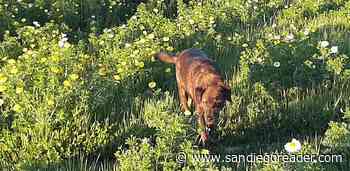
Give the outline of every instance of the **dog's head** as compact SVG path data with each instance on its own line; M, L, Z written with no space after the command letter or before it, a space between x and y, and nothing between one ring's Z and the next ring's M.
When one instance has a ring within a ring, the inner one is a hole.
M200 138L203 144L205 145L208 141L212 135L216 125L216 118L218 115L220 111L225 105L227 101L231 102L231 91L229 87L223 84L219 84L221 85L216 85L210 86L205 89L199 89L201 88L196 89L197 102L201 102L200 103L196 105L199 105L198 109L200 114L204 115L205 125L201 125L206 127L204 131L200 133Z
M200 88L196 90L197 100L201 102L199 105L200 105L200 111L199 112L204 114L205 122L207 127L209 128L213 128L215 124L215 117L225 105L227 101L231 102L231 91L229 87L223 84L217 84L219 85L214 85L210 86L205 89L200 89Z

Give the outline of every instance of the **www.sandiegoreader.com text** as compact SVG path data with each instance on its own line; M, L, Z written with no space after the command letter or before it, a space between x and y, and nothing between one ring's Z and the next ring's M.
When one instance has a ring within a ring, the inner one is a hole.
M261 162L265 163L272 162L298 162L331 163L337 163L345 161L343 155L337 154L318 154L320 155L314 154L271 154L267 153L263 154L258 154L254 153L250 154L196 154L188 155L183 152L181 152L176 155L177 162L181 164L185 163L190 160L197 162L230 163L257 163Z

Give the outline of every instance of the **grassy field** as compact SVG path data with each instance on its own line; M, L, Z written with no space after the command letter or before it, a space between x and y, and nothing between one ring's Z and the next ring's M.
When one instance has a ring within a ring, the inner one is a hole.
M324 170L350 170L350 93L349 89L350 69L350 0L210 0L197 1L169 0L103 0L0 0L0 169L5 170L80 170L84 171L127 170ZM215 60L227 84L231 86L232 100L220 114L217 135L217 143L207 148L201 148L194 144L197 133L194 114L186 115L180 111L177 92L174 66L155 61L152 55L161 50L176 53L188 48L200 48ZM254 154L315 155L337 155L342 157L342 161L316 162L287 162L277 161L255 162L243 162L224 161L224 155L248 155ZM196 156L210 156L221 155L221 160L196 160ZM287 152L286 147L299 144L302 149L295 152ZM180 154L186 154L186 161L181 160Z

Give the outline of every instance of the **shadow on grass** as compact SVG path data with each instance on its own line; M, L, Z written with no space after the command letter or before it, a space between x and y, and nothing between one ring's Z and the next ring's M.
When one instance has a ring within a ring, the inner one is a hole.
M339 86L331 89L323 87L317 87L311 88L305 92L294 90L286 91L284 96L279 99L275 98L275 102L268 102L264 96L247 92L234 92L233 97L238 100L229 106L227 108L224 115L222 116L224 120L223 129L224 132L229 132L224 135L222 143L226 145L236 145L248 142L254 142L266 144L279 140L284 137L306 135L311 135L315 133L322 135L327 128L330 121L336 121L341 119L342 115L340 108L345 108L349 103L346 99L350 98L350 92L346 90L350 87L347 86ZM249 111L260 111L253 116ZM270 106L275 103L279 103L275 108ZM246 87L247 91L254 91L252 88Z
M280 137L292 135L306 135L315 132L323 134L328 125L329 121L342 119L340 109L348 105L347 100L350 96L348 89L348 81L340 81L329 73L325 67L315 70L311 70L304 65L304 61L317 52L316 46L319 40L329 40L331 45L338 45L341 53L349 54L349 29L344 29L340 32L335 32L336 29L343 28L342 24L336 26L324 26L311 35L310 39L292 44L297 48L292 48L287 45L275 46L266 49L271 56L273 61L281 61L281 67L277 68L273 66L263 65L260 66L252 65L247 86L234 85L233 96L237 97L242 102L238 105L239 111L229 117L229 124L238 126L231 131L239 132L231 134L237 135L229 139L234 139L239 142L270 140L278 140ZM266 89L268 94L278 105L277 110L267 110L258 106L257 110L263 109L266 110L259 114L263 117L256 122L249 123L247 118L252 117L247 115L248 106L254 107L256 101L262 101L262 105L268 105L262 98L255 98L260 94L253 94L243 90L255 91L250 87L257 83L261 83ZM349 68L347 61L344 68ZM323 77L328 74L331 77ZM247 119L244 121L236 121L241 120Z

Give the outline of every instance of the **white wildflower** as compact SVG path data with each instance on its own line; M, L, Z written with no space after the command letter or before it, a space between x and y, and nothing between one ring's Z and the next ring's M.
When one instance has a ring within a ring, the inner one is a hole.
M149 139L147 138L143 138L142 141L143 144L148 144L149 143Z
M64 48L64 46L65 42L60 40L59 43L58 43L60 48Z
M291 29L296 30L296 26L293 24L290 25Z
M320 43L320 47L323 48L327 47L329 44L329 42L327 41L321 41Z
M288 142L288 143L284 145L285 150L290 153L298 152L300 151L302 147L300 142L297 140L293 138L291 142Z
M154 39L155 37L156 36L152 33L147 36L149 39Z
M60 48L64 48L67 41L68 41L68 37L67 39L66 34L62 34L62 38L59 40L58 44Z
M169 41L169 37L164 37L163 40L164 41L166 42Z
M334 54L338 53L338 46L332 46L330 50L331 55L332 54Z
M131 44L130 43L126 43L125 46L125 48L131 47Z
M256 61L257 63L261 64L263 61L263 59L261 58L257 58Z
M279 66L280 68L280 62L277 61L273 63L274 67L278 68Z
M273 38L273 39L278 40L280 40L281 36L279 35L275 35Z
M189 22L190 24L194 24L195 23L194 20L190 19Z
M285 38L286 41L290 42L294 40L294 35L290 33L291 34L288 34Z
M38 21L33 21L33 25L37 27L40 27L40 25Z

